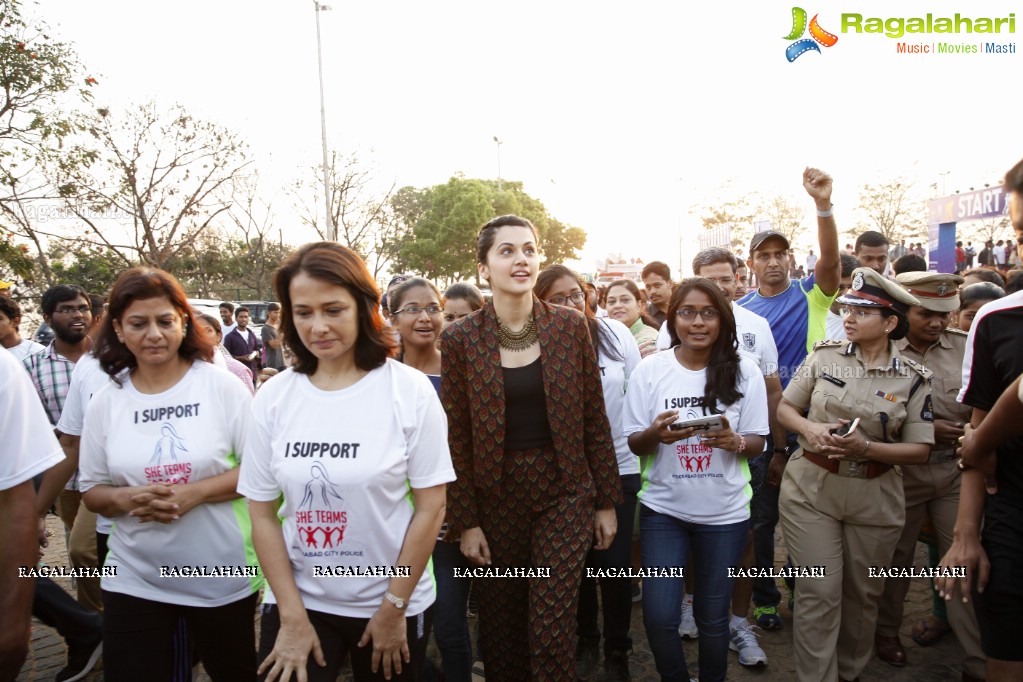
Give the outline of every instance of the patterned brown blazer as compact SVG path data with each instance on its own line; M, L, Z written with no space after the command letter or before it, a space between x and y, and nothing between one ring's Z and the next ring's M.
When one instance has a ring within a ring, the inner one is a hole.
M440 395L449 420L449 444L457 480L448 487L448 519L452 531L448 537L456 538L462 530L479 526L477 495L500 486L503 467L505 432L504 386L497 332L498 321L491 302L485 308L445 328L441 338L443 365ZM576 311L534 300L534 315L538 333L547 409L561 482L565 495L593 495L595 509L611 508L623 499L611 431L604 404L598 364L584 318Z

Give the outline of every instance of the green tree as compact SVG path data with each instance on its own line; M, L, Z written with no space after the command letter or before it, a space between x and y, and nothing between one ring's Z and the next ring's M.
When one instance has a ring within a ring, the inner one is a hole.
M122 256L108 248L72 239L55 239L48 250L48 257L56 281L76 284L83 287L86 291L103 295L108 292L125 266Z
M0 0L0 149L0 227L32 245L36 263L45 284L54 280L46 255L46 234L41 230L38 218L40 205L58 198L58 193L41 172L42 165L53 164L67 167L91 161L92 151L70 143L70 138L85 127L85 116L74 108L92 100L91 88L98 83L85 72L72 48L68 44L51 39L46 24L39 21L25 20L19 0Z
M395 262L404 265L406 269L423 273L428 277L447 281L477 278L475 245L479 227L496 215L514 214L529 219L537 229L539 241L544 254L543 266L574 259L585 243L586 235L584 229L567 225L551 216L542 202L524 191L523 183L516 181L502 181L502 191L498 191L496 181L472 179L454 175L447 183L424 190L409 190L404 194L399 213L405 219L415 219L411 235L405 236Z
M422 273L430 279L456 280L476 279L475 242L479 227L494 215L492 189L486 181L470 180L455 176L445 184L434 186L430 191L430 207L415 225L412 238L403 245L404 260L411 270Z

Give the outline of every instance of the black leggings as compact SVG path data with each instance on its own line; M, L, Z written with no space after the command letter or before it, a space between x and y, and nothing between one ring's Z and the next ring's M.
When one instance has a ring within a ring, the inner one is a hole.
M385 681L382 664L375 675L371 672L372 642L361 649L357 645L370 619L339 616L307 609L307 615L318 637L326 662L326 667L320 667L310 655L307 667L308 682L336 682L346 653L350 653L354 682ZM402 665L402 672L399 676L392 669L391 682L416 682L423 668L432 619L432 606L421 614L406 618L408 647L410 652L410 662ZM261 663L273 649L280 627L280 619L277 604L265 604L262 608L260 639L258 659ZM258 679L265 679L265 674Z
M215 607L194 607L154 601L104 590L103 634L104 638L104 679L110 682L136 682L141 679L150 682L171 682L176 667L173 640L181 616L187 624L188 632L200 655L205 669L213 681L253 680L256 674L254 619L258 593L254 593L235 602Z

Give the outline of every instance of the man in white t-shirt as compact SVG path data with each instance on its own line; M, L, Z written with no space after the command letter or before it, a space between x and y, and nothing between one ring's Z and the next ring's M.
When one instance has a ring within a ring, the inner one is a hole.
M0 344L20 362L28 355L45 349L45 347L28 339L21 339L19 329L21 318L21 309L17 302L9 298L0 297Z
M767 410L771 432L770 442L777 448L785 448L786 431L776 422L775 413L782 394L782 388L778 370L778 353L768 320L736 304L733 300L736 286L737 261L730 251L716 246L699 252L693 259L693 271L696 276L707 278L717 284L732 305L739 353L755 361L764 377L767 394ZM753 589L753 579L742 578L735 581L733 592L733 616L731 624L732 648L738 651L740 664L753 666L766 665L767 657L758 644L745 615L748 611ZM754 500L758 495L767 470L768 457L758 456L749 458ZM773 567L773 547L760 553L766 556L755 556L756 547L752 535L743 560L747 568L764 561L765 567ZM691 609L692 595L687 594L684 600L683 619L680 631L684 636L696 636L697 630ZM657 349L666 349L670 343L666 324L674 322L669 319L660 329L657 341Z
M63 454L32 384L22 367L9 353L0 352L0 436L0 535L3 539L3 547L0 553L0 679L7 680L16 677L27 652L34 581L30 578L18 577L18 567L35 565L38 559L36 528L32 514L35 495L32 479L63 459Z
M231 303L226 301L219 304L219 310L222 322L221 331L223 336L225 337L233 331L237 326L234 318L235 306Z

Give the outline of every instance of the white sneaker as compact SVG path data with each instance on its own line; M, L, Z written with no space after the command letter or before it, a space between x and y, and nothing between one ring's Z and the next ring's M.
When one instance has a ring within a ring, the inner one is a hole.
M683 601L681 609L681 621L678 632L682 638L693 639L698 638L698 629L694 617L692 600L688 599Z
M755 667L767 666L767 655L759 645L757 639L757 634L751 624L745 622L741 625L730 629L730 650L738 652L739 662L742 666Z

